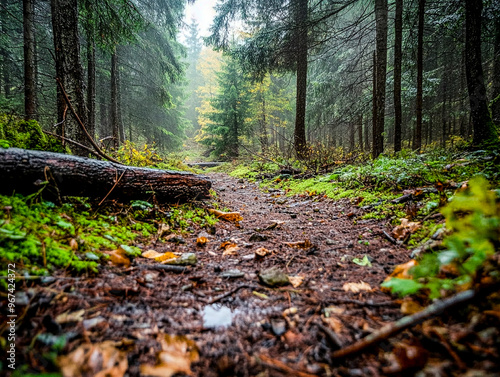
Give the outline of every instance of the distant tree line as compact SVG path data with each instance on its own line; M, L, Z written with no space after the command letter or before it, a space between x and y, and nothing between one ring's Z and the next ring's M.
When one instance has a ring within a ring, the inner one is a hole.
M412 2L399 0L348 0L333 2L317 0L223 0L217 4L217 15L207 43L229 54L237 61L243 74L249 75L254 82L265 79L269 73L283 77L293 77L295 81L294 122L283 131L285 140L292 143L299 157L307 155L308 146L319 142L327 146L370 151L374 158L386 151L399 151L403 147L418 150L427 145L448 145L459 140L471 140L475 146L498 141L497 128L500 122L500 0L469 0L457 1L417 0ZM243 22L245 31L234 44L231 26L233 21ZM272 135L273 128L262 114L259 135ZM262 150L269 144L262 142Z

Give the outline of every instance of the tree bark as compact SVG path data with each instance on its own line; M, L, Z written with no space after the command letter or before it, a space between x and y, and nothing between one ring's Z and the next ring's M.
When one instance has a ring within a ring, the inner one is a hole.
M2 58L2 85L5 97L10 99L11 93L11 81L10 70L11 60L10 55L8 49L2 47L0 50L0 54ZM7 36L7 27L6 25L8 17L7 0L1 0L1 14L3 22L1 22L1 27L2 35Z
M488 111L487 103L486 90L483 73L481 51L481 16L483 5L482 0L465 0L466 22L466 29L465 58L467 85L469 97L473 135L473 145L479 146L485 143L496 141L496 133Z
M402 24L403 4L403 0L395 0L395 30L394 53L394 111L395 115L394 122L394 151L396 152L401 151L402 127L402 108L401 99L402 55Z
M493 97L493 102L491 108L492 115L493 121L496 125L500 125L500 17L497 17L495 21L495 39L494 52L492 89Z
M118 67L118 59L117 54L116 47L112 54L111 65L111 120L111 124L113 140L113 145L116 150L119 146L120 138L119 130L118 107L118 79L117 75Z
M78 25L78 13L77 0L51 0L52 23L56 65L56 76L62 84L83 124L87 125L87 110L85 104L84 92L83 88L84 84L84 77L80 59ZM58 86L57 91L57 110L58 122L60 126L57 133L62 136L69 138L90 147L91 145L75 119L68 114L66 117L67 109L62 91ZM86 150L76 147L73 150L76 155L84 156L88 154Z
M25 120L37 119L37 101L36 78L35 42L34 23L34 7L33 0L23 0L23 27L24 49L24 84L25 106Z
M418 0L418 18L417 53L417 82L416 105L416 123L415 136L413 145L413 149L417 150L421 149L422 143L422 123L423 101L423 42L424 22L425 0Z
M308 0L294 0L292 3L296 28L296 50L297 54L296 69L296 113L294 135L294 147L298 157L303 159L307 145L305 129L306 109L307 83L308 59L308 34L307 30L308 4Z
M376 34L376 109L376 128L373 137L373 158L378 157L384 150L384 144L385 114L386 79L387 65L387 43L388 21L388 5L387 0L375 0Z
M0 185L0 194L10 195L14 192L24 194L31 194L41 189L41 182L48 181L48 185L42 193L54 196L82 196L101 199L108 198L117 198L121 200L131 200L135 199L146 200L153 198L161 202L177 202L195 199L208 198L211 182L205 177L189 173L127 166L81 157L56 153L9 148L0 150L0 173L4 180L4 184Z
M95 139L96 127L96 67L96 56L95 52L94 31L92 27L89 27L89 30L87 30L87 95L88 117L88 122L87 129L90 135Z
M372 157L375 158L380 154L376 146L378 141L376 140L377 128L377 64L376 51L373 52L372 67Z

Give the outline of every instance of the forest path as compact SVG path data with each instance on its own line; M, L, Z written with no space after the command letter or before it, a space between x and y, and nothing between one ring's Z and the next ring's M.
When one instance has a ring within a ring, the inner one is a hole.
M380 284L393 269L394 265L408 261L408 251L390 244L381 234L389 224L376 220L358 220L361 210L346 200L337 202L321 197L287 197L279 190L261 191L257 184L235 179L223 174L210 174L221 207L239 212L243 218L238 225L221 220L215 227L215 235L204 234L208 239L206 246L197 246L196 239L201 234L183 235L175 242L156 242L145 247L160 252L172 251L195 253L198 262L183 273L155 269L158 262L138 257L130 268L107 265L97 277L72 280L60 280L39 289L31 299L30 314L35 330L69 335L65 352L72 352L62 366L85 369L92 362L75 353L90 342L96 344L111 340L122 350L126 350L128 376L139 376L141 365L156 365L158 357L172 359L179 370L189 370L190 363L195 376L254 376L309 375L325 375L325 369L347 371L348 375L374 375L369 371L379 370L384 360L369 352L358 358L339 362L331 359L331 350L336 349L324 329L333 328L343 345L348 345L387 323L401 317L399 306L391 301L391 296L380 291ZM295 288L290 285L270 287L259 282L259 272L274 266L290 277L304 281ZM25 351L31 365L43 362L44 345L38 344L36 348ZM346 283L361 283L369 284L372 290L356 292L342 289ZM79 312L80 318L61 321L59 314ZM355 264L353 258L362 260L366 255L371 262L371 267ZM193 347L192 340L199 351L199 359L184 349ZM262 257L254 255L259 248L265 248L270 253ZM27 339L33 339L33 333L27 329ZM224 250L220 245L227 241L230 245ZM186 336L173 338L164 334ZM286 245L297 241L297 247Z

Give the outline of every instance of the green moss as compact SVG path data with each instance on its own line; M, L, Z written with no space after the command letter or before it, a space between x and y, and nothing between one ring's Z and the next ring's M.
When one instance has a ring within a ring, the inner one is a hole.
M0 147L14 147L26 149L39 150L58 152L66 152L59 141L59 140L49 135L44 134L39 124L34 120L27 121L20 118L4 114L0 115L0 116Z

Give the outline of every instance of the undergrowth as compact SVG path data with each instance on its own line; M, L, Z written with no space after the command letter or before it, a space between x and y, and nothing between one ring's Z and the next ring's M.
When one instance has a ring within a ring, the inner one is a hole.
M0 259L4 267L0 271L0 275L5 276L7 263L16 263L16 271L28 275L47 275L59 268L74 273L98 273L98 263L107 261L107 255L103 252L123 248L133 256L140 251L134 247L139 243L147 243L155 239L160 224L165 224L170 232L179 233L193 231L195 226L209 228L218 222L216 218L204 209L192 204L160 207L144 201L134 201L126 205L111 202L103 207L92 205L87 199L73 198L69 202L59 205L42 199L35 195L27 196L15 195L11 196L0 196Z
M445 250L425 254L416 266L409 270L410 279L394 277L381 285L390 289L394 292L404 296L421 291L425 293L432 299L447 295L451 291L469 289L476 283L496 281L500 280L500 273L498 262L491 259L498 252L500 245L500 197L499 193L489 189L489 185L485 178L477 177L470 181L468 188L458 193L441 211L446 219L446 226L452 233L444 239Z

